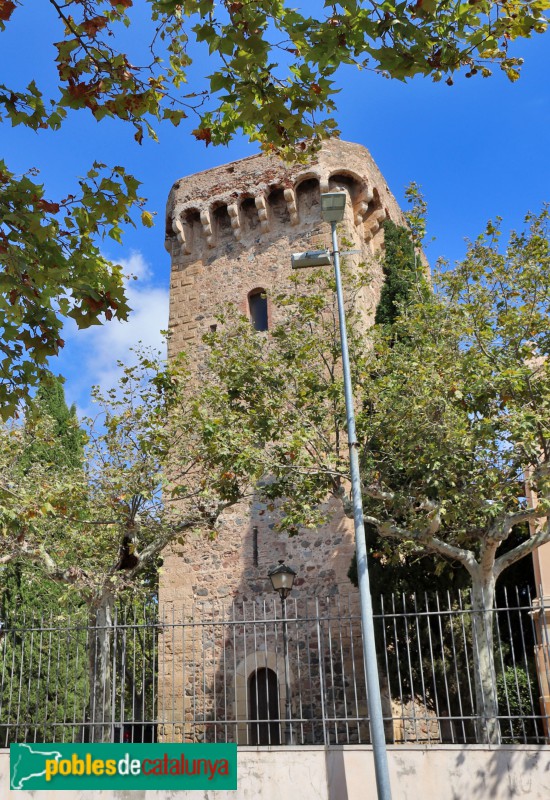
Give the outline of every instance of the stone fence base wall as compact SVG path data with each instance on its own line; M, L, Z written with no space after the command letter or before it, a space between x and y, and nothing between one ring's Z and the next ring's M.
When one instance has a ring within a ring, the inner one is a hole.
M239 789L235 792L209 791L156 792L152 791L102 792L39 792L9 791L9 751L0 749L0 799L5 800L111 800L230 800L282 800L293 797L303 800L377 800L372 747L351 745L330 747L238 748ZM547 800L550 796L550 745L534 746L524 745L495 747L475 746L405 746L389 746L389 761L393 800L508 800L513 797L528 800Z

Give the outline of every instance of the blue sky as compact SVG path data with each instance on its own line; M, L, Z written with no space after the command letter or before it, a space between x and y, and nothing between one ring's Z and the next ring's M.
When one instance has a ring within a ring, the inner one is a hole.
M476 237L489 217L503 216L505 230L520 225L527 210L538 210L545 200L550 201L550 90L548 84L550 60L550 33L514 45L511 54L525 58L521 79L513 85L500 73L488 79L458 77L453 87L419 78L404 84L346 66L337 74L339 111L337 117L343 138L368 147L395 195L402 203L404 187L412 180L419 182L429 204L429 238L435 237L426 250L432 264L441 255L453 261L465 254L464 237ZM94 383L108 384L116 378L116 360L127 356L128 348L139 340L160 345L159 331L167 326L169 258L164 248L164 207L170 187L180 177L258 152L243 137L224 148L206 147L189 135L197 121L189 119L178 128L162 127L158 144L146 140L140 148L133 140L133 131L119 123L104 122L98 125L86 111L70 117L61 132L32 132L0 126L1 151L11 170L24 171L33 165L39 168L51 200L71 190L77 176L84 174L93 160L123 164L141 180L149 209L157 214L154 229L128 229L122 247L106 241L103 252L123 264L140 279L130 283L130 301L134 311L128 324L113 323L81 333L67 326L65 352L51 367L65 375L67 400L88 411L90 386ZM45 86L55 80L51 43L61 37L48 3L27 2L27 8L18 9L2 39L0 55L1 82L20 87L36 76ZM199 52L189 83L212 70L207 55Z

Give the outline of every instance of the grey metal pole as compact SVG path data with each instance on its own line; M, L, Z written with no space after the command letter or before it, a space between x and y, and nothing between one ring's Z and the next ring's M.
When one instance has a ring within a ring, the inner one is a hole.
M285 707L286 725L287 723L286 736L287 744L293 745L293 733L291 719L290 677L289 673L288 638L286 615L286 597L281 593L281 599L283 619L283 637L284 659L286 698Z
M367 563L367 554L363 512L357 440L356 435L353 397L351 383L350 367L341 276L336 222L331 222L332 240L341 343L349 447L357 565L363 635L363 650L366 673L369 711L376 779L378 800L391 800L391 794L377 661L376 655L372 604Z

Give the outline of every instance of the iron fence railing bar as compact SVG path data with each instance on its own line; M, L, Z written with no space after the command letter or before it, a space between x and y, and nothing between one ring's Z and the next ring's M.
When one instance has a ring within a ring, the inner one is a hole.
M381 615L375 615L375 619L377 618L382 621L381 627L383 636L383 646L382 651L384 655L385 663L385 672L388 689L388 694L391 699L393 696L391 678L391 674L389 666L389 654L390 650L387 637L386 626L383 621L385 619L384 613L385 609L384 600L384 596L381 594L380 599ZM393 742L395 733L393 729L392 732L391 738ZM393 715L392 720L393 722Z
M334 665L334 661L332 649L332 619L327 618L326 622L327 632L328 652L327 656L330 678L330 692L333 712L332 719L336 719L336 703L335 688ZM333 732L334 740L333 744L339 744L338 737L338 731L335 723ZM325 598L325 603L329 604L328 598Z
M439 704L439 694L437 688L437 682L435 666L434 650L433 646L431 625L429 623L427 627L430 659L429 659L431 671L431 678L433 695L437 718L440 719L441 715ZM429 606L429 601L426 592L424 595L424 602L427 610ZM439 725L439 741L442 741L441 725Z
M69 704L69 693L70 689L69 676L70 667L71 645L70 627L68 627L66 632L65 665L65 674L63 683L64 685L64 693L63 710L64 722L67 722L67 717L70 711ZM65 730L64 728L63 738L63 742L65 742ZM28 695L30 698L30 690Z
M27 725L28 713L30 705L31 681L31 677L33 673L34 642L35 633L34 630L30 635L30 640L28 654L28 669L29 675L26 687L23 693L24 697L23 703L26 723L25 724L25 732L28 730Z
M126 720L126 702L129 703L131 711L131 720L136 720L136 676L139 674L137 660L137 643L138 639L135 625L137 621L137 605L131 610L133 619L131 627L127 629L128 613L128 609L124 607L124 630L121 631L121 645L122 643L120 686L119 692L120 698L120 721L123 735ZM128 640L132 643L130 657L132 666L131 679L132 683L131 688L130 697L126 699L126 693L124 689L127 674L128 644ZM133 743L135 736L135 732L132 728L130 739Z
M246 609L243 602L241 615L242 619L242 624L240 629L242 637L242 645L239 649L241 652L245 664L250 663L248 656L247 648ZM251 735L252 731L246 725L246 738L247 744L250 744ZM257 687L256 682L254 682L254 691L256 694L256 703L258 702ZM248 711L251 698L246 693L247 707ZM259 736L259 726L256 726L255 736ZM236 696L240 701L241 699L238 694L238 686ZM276 647L275 648L275 658L277 658ZM248 712L245 716L248 716Z
M196 730L197 716L196 717L197 703L197 678L196 674L197 666L196 661L197 657L196 650L196 636L195 615L196 607L193 602L192 609L192 616L191 620L192 626L192 656L191 667L193 708L192 712L193 718L193 730Z
M150 666L148 656L150 650L150 646L147 640L150 635L146 628L143 632L143 639L139 635L139 631L134 627L134 634L140 644L142 665L141 672L141 711L142 719L145 719L147 715L147 705L148 687L153 685L154 681L148 679L147 671L147 667ZM135 712L134 710L136 698L136 694L134 691L133 698L133 708L132 715L135 720ZM147 609L144 605L142 612L145 619L147 618Z
M187 714L186 704L190 693L189 685L190 677L189 678L190 665L186 656L189 647L188 636L188 626L182 624L179 633L181 634L182 652L183 656L181 660L182 688L183 697L182 702L182 713L183 719L182 723L184 726ZM183 608L181 612L182 623L186 615ZM166 701L163 694L163 706ZM179 640L181 636L178 635L175 641ZM174 674L176 669L174 665Z
M132 608L123 607L122 613L124 622L123 627L116 638L117 646L117 660L120 660L120 672L115 700L118 700L120 710L119 714L120 734L121 740L125 738L124 733L128 718L134 721L139 714L136 707L136 700L137 682L140 674L137 659L138 639L135 625L138 609L137 604ZM132 727L129 738L132 743L135 737L135 732ZM123 690L129 682L129 692ZM131 617L130 622L128 618L130 613Z
M550 685L550 666L548 656L548 629L545 623L547 612L545 605L546 598L544 597L542 586L538 586L538 595L533 600L533 609L529 615L531 622L531 629L535 645L535 657L539 671L542 665L545 673L544 675L538 674L538 689L541 695L544 693L543 687ZM543 721L543 726L547 730L549 726L549 717L544 716ZM531 593L529 589L529 600L531 600ZM542 660L540 657L542 651Z
M454 610L450 592L447 590L447 605L449 616L449 625L451 637L451 646L453 654L458 652L455 637L455 629L453 615ZM458 662L455 657L453 660L454 669L454 673L457 689L457 698L460 715L460 717L463 717L462 697L461 684L458 668ZM461 724L462 734L462 740L466 742L466 733L464 723Z
M218 649L216 645L216 627L212 626L211 636L212 638L212 663L215 677L218 673L217 660L217 655ZM213 682L213 712L214 720L217 721L217 704L218 700L217 681L216 677ZM214 730L214 742L217 743L217 728L215 725Z
M45 702L43 712L43 718L44 732L47 736L47 725L49 717L50 678L52 658L52 635L53 631L52 628L53 624L52 619L53 613L50 611L49 621L49 625L47 629L47 661L45 685L47 689L45 693Z
M426 732L429 740L431 740L431 731L429 727L429 718L427 714L428 702L425 683L424 672L424 666L422 657L421 636L418 617L416 613L418 609L416 591L412 597L412 602L415 614L414 623L416 635L417 651L420 679L421 690L422 694L422 700L424 712L422 718L426 727Z
M237 660L236 637L236 629L235 625L231 624L229 629L232 635L233 674L232 672L233 684L233 697L237 699ZM238 707L236 707L235 712L237 723L234 728L235 734L235 740L237 739L238 729ZM233 617L233 623L235 616L235 605L234 602L231 606L231 610ZM249 732L247 727L246 734L246 744L249 744Z
M252 605L252 626L253 636L254 670L253 675L255 675L254 686L255 704L254 706L256 718L258 721L256 725L256 734L254 743L259 745L262 729L259 721L262 715L260 713L260 681L258 673L258 648L256 618L256 606ZM269 682L266 677L265 683L266 701L268 709L270 700ZM267 744L272 744L271 739L271 727L269 724L266 729L267 735ZM264 640L267 634L265 623L263 626ZM265 618L265 599L264 601L264 620ZM244 632L245 638L247 632L245 628Z
M21 665L18 683L18 697L16 703L16 724L19 729L19 724L21 708L22 703L21 702L22 685L23 675L23 667L26 654L26 642L24 637L23 639L21 650Z
M223 708L226 716L228 713L227 677L228 673L227 667L226 648L225 646L221 648L222 667L221 665L223 685ZM224 621L226 617L225 604L222 600L221 609L221 616ZM224 737L224 742L228 742L227 735L227 728L223 729ZM224 628L223 638L225 642L225 630Z
M466 627L466 623L467 617L462 612L459 618L462 636L461 643L461 649L464 655L465 670L467 677L468 691L465 698L461 696L461 700L464 704L465 700L469 701L470 714L472 714L475 707L475 697L471 671L473 661L470 652L470 647ZM462 605L463 599L463 593L458 591L458 605L461 612L464 610ZM461 724L463 741L467 741L467 735L464 721Z
M105 712L104 721L109 722L111 730L111 740L114 739L114 726L113 711L116 707L117 670L117 666L116 662L119 630L118 629L118 608L114 608L112 623L112 631L107 631L111 653L111 682L111 696L110 705L111 715L106 711L107 705L104 706ZM105 696L108 692L108 685L105 685ZM120 633L124 636L124 631Z
M396 666L397 682L399 695L398 699L401 707L401 718L404 719L406 715L405 710L402 674L402 661L400 657L400 648L399 644L401 639L399 631L398 621L403 620L403 615L397 614L395 608L395 594L391 593L391 603L392 613L388 616L393 622L393 629L394 661ZM404 741L407 741L408 732L403 728Z
M91 648L91 633L88 629L86 632L86 645L83 660L83 671L86 677L86 695L82 710L82 737L84 737L85 728L85 724L87 720L87 714L91 701L90 690L91 692L90 679L90 672L89 655Z
M47 696L54 695L51 699L52 709L46 717L46 723L51 715L56 720L57 718L57 694L59 682L59 663L60 643L61 637L59 634L59 630L56 630L57 635L54 640L56 646L52 648L54 669L54 676L53 681L48 683L49 688ZM21 656L21 669L23 666L23 650ZM53 692L52 689L52 684L53 682Z
M76 647L73 662L72 684L74 692L73 705L72 722L70 723L71 727L71 742L75 742L75 736L77 720L78 698L78 692L77 688L80 681L80 643L78 637L75 637ZM35 737L34 741L36 742L36 730L35 733ZM37 703L38 701L38 691L37 693Z
M154 670L157 663L158 642L157 627L156 625L152 625L150 638L151 642L150 649L151 649L150 668L149 676L151 687L151 715L152 719L156 719L158 710L159 699L158 692L158 669ZM150 613L149 608L146 613Z
M288 623L286 607L283 609L282 604L275 601L274 604L275 613L278 614L278 623L275 627L277 664L281 664L279 680L279 685L284 685L284 704L281 696L279 699L279 715L283 723L280 738L280 743L288 743L290 727L291 723L287 712L286 695L286 670L285 647L285 627ZM269 682L268 684L268 695L269 693ZM280 693L282 696L282 688ZM279 674L279 667L277 671Z
M326 684L323 654L324 650L323 643L323 636L320 613L319 598L315 597L316 619L317 645L317 654L319 669L319 677L320 699L321 712L323 736L323 744L326 746L329 742L328 731L326 717Z
M543 640L542 645L543 649L542 651L545 674L546 685L550 687L550 653L549 646L550 633L548 630L548 626L543 622L544 628ZM541 598L541 606L542 620L546 620L549 619L550 613L550 608L546 602L547 598L543 595L542 586L539 586L539 596ZM547 712L544 717L545 721L545 726L547 730L550 726L550 717Z
M301 665L304 660L300 648L300 636L301 632L298 627L297 623L294 624L294 636L292 637L295 642L296 650L297 677L296 682L298 686L303 686ZM295 727L297 737L299 732L299 743L304 745L304 727L303 723L300 723L300 727L296 726ZM303 696L301 691L298 695L298 717L303 719ZM296 598L294 599L293 605L294 617L295 621L297 618ZM293 719L296 717L293 713Z
M38 721L40 717L40 699L42 684L42 669L43 647L43 635L41 631L39 638L38 646L39 654L38 665L35 686L34 688L36 697L34 707L34 717L35 721ZM32 742L37 742L38 725L35 723ZM0 689L0 697L1 695L2 689Z
M495 611L494 615L496 631L496 639L498 647L501 675L501 684L504 689L504 696L506 708L509 718L509 727L510 735L513 739L514 733L511 717L510 698L508 690L508 675L504 660L504 655L502 645L502 639L500 631L500 623L501 611ZM516 687L516 698L521 706L521 699L517 677L516 666L516 662L514 650L514 640L509 614L508 616L505 611L504 620L507 624L508 637L505 637L509 640L510 656L514 672L514 676ZM523 719L520 722L523 728L523 734L526 735ZM506 600L506 586L503 593ZM503 716L502 715L499 707L499 717Z
M207 639L208 623L201 625L201 651L202 669L201 673L202 679L202 688L201 686L202 694L202 716L201 721L205 721L207 716L207 674L205 664L207 649Z
M410 630L408 626L410 616L407 610L405 593L402 593L402 601L404 618L405 640L408 670L409 688L410 697L415 698L416 694L410 646ZM413 702L412 707L412 722L414 733L414 738L418 739L417 718L417 714L416 703Z
M539 583L538 592L538 604L539 608L538 617L538 626L540 631L540 648L537 653L542 653L542 660L544 667L544 680L546 686L550 686L550 625L546 623L550 618L550 608L547 603L548 597L544 594L542 586ZM545 713L545 725L547 729L550 725L550 717Z
M350 744L349 729L349 724L347 721L348 714L347 703L346 680L344 649L342 637L342 626L341 624L337 626L337 633L338 637L337 642L339 665L340 670L341 668L341 683L342 701L344 712L344 717L345 743ZM338 595L334 601L337 606L338 616L342 620L340 601L340 598Z
M94 723L97 718L96 709L96 700L97 694L95 688L97 677L98 655L98 631L95 626L91 626L90 633L92 637L92 646L88 655L88 660L90 664L90 719L91 723L90 732L91 742L95 742L95 728Z
M443 671L443 684L445 692L446 716L451 719L451 711L452 703L449 688L449 684L447 672L447 660L445 650L445 644L443 628L443 619L445 615L441 613L439 594L435 594L435 599L438 616L437 618L441 651L441 659ZM451 726L452 742L455 743L455 735L456 737L454 726Z
M520 656L523 670L526 676L526 681L529 698L529 704L532 709L534 706L534 701L532 687L532 682L529 667L527 660L527 653L525 632L524 625L524 620L525 614L519 614L520 625L519 626L521 638ZM519 590L516 585L515 590L516 601L519 605ZM504 596L507 598L507 591Z
M167 709L166 705L167 695L167 669L166 669L168 661L167 656L167 642L169 629L163 630L162 643L162 648L159 649L159 656L160 674L159 678L162 689L160 696L161 717L164 721L167 729L172 731L172 737L174 732L173 721L167 718ZM167 610L163 608L163 618L166 619ZM185 714L185 704L182 712ZM172 607L172 615L175 609ZM182 663L186 664L185 659ZM162 654L160 651L162 649Z
M305 685L305 689L307 693L308 704L310 704L313 696L313 680L312 645L310 628L306 627L303 632L305 639L304 643L305 653L306 674ZM302 743L304 744L308 743L307 739L310 730L309 726L307 726L302 737ZM312 719L311 724L311 740L315 739L314 723ZM307 597L305 601L307 607L310 601Z
M38 731L38 720L40 712L40 696L42 673L42 642L43 636L41 632L38 637L38 642L37 646L38 654L38 662L34 681L34 685L32 685L32 674L29 669L29 682L27 690L28 706L29 713L31 708L31 692L33 688L35 692L34 713L33 718L35 723L30 727L33 732L32 737L32 741L35 742Z
M359 702L357 682L356 659L354 640L355 638L353 628L350 617L351 611L350 604L351 600L348 594L347 600L348 612L346 616L346 620L349 624L349 628L347 628L347 634L349 638L350 648L351 680L351 684L353 692L353 706L356 717L359 713ZM360 724L356 722L355 731L355 735L357 738L358 743L361 743L361 735Z
M5 654L10 651L8 646L9 638L9 633L2 628L0 630L0 651L2 654L2 672L0 682L0 719L2 719L5 710L4 706L6 671L6 665L8 660ZM7 737L8 733L6 728L6 738L0 737L0 746L5 747L7 746ZM8 669L8 674L12 674L9 671Z

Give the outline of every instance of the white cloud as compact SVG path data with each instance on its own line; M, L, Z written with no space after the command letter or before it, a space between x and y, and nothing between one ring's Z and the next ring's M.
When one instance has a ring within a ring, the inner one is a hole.
M139 343L165 353L165 343L160 332L168 328L168 290L154 285L152 269L139 251L133 251L128 258L118 260L127 275L132 276L127 281L127 296L131 311L128 321L122 322L115 320L80 331L71 321L65 328L64 335L66 343L59 367L66 378L65 391L69 402L76 402L79 409L85 412L89 410L90 386L98 384L105 389L115 385L121 371L116 362L121 361L127 364L134 360L131 349Z
M148 280L151 278L152 274L151 268L145 260L142 254L138 251L132 251L128 259L120 259L118 262L128 276L134 276L139 279Z

